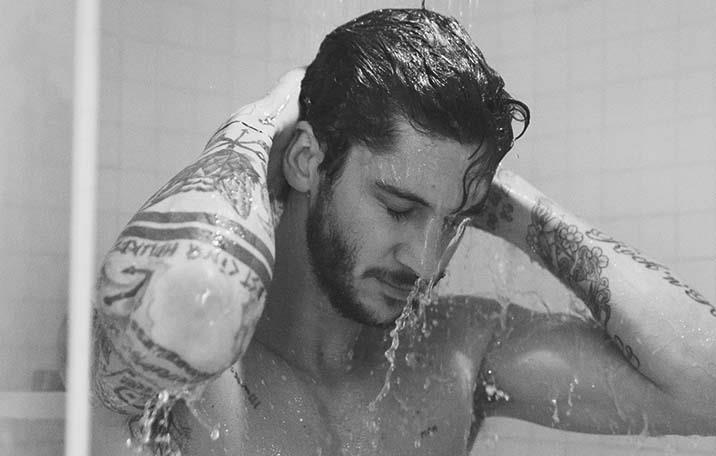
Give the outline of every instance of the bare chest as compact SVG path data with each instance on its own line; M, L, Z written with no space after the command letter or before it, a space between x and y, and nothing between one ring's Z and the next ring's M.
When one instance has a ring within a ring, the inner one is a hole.
M209 441L207 431L195 425L185 454L328 455L413 455L466 454L468 437L474 420L473 405L477 369L487 347L489 337L471 337L468 343L454 343L457 335L451 334L449 344L435 340L401 344L395 356L394 368L391 373L388 360L370 368L356 368L340 382L328 385L307 378L293 371L285 361L264 350L258 350L248 355L241 367L227 372L219 379L208 395L207 406L215 423L220 423L221 437L216 441Z

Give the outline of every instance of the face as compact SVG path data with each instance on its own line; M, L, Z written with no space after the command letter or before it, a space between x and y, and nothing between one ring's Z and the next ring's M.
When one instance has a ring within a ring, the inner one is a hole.
M463 197L463 178L470 162L468 157L475 152L477 145L465 145L452 140L426 136L405 123L399 123L397 141L388 151L376 153L361 145L352 146L340 178L330 187L322 185L307 220L307 241L310 260L319 285L335 309L344 316L364 324L382 326L392 323L400 313L414 284L419 277L428 280L440 277L455 249L466 209L481 203L486 198L490 175L487 169L476 169L483 177L468 197L466 206L460 207Z

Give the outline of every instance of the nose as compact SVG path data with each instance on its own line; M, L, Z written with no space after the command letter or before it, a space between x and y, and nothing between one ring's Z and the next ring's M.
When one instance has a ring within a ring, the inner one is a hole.
M423 279L437 278L441 277L458 244L464 230L465 223L456 224L452 218L446 219L435 217L429 220L424 226L407 232L403 242L399 244L396 254L397 261L408 268L418 276Z

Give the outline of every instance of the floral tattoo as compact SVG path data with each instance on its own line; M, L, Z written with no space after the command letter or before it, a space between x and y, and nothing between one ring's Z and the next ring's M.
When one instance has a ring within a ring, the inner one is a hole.
M609 260L600 247L591 247L582 244L584 236L575 225L569 225L560 220L554 213L552 206L547 200L541 199L531 212L531 222L528 227L527 242L533 252L543 260L547 268L575 292L584 302L596 319L605 327L609 321L611 315L609 282L607 278L602 276L602 272L609 265Z

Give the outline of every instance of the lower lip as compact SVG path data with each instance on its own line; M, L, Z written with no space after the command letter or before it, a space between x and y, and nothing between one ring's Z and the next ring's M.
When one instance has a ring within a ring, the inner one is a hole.
M410 290L405 290L397 288L384 282L380 281L381 284L385 290L384 294L388 297L393 300L398 301L405 303L410 293Z

